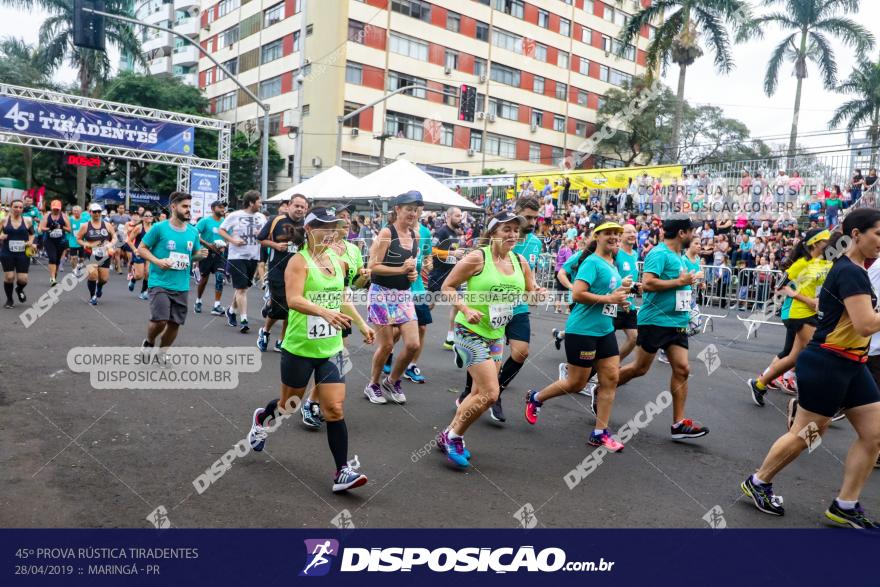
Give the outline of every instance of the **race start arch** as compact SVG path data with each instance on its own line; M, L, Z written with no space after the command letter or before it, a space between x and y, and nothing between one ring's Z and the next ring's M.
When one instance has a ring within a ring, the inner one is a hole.
M0 83L0 143L79 153L123 160L176 165L178 191L202 193L202 202L194 202L194 208L211 203L204 200L204 194L216 191L217 199L228 200L231 139L231 123L221 120L106 101L45 90L29 88ZM217 159L198 158L194 152L195 129L217 132L218 136ZM191 178L206 189L191 190Z

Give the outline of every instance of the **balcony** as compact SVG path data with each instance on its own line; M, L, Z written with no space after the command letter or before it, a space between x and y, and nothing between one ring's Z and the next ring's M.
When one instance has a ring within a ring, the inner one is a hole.
M149 38L142 42L142 52L148 54L158 50L165 54L167 54L172 46L172 37L170 33L160 32L156 32L155 36Z
M198 9L200 6L200 0L174 0L173 6L175 10L187 10ZM197 10L194 11L197 12Z
M197 73L187 73L185 74L175 74L177 78L178 78L188 85L196 87L198 83Z
M172 28L177 32L190 37L197 37L199 33L200 27L199 19L192 17L182 19L178 19Z
M143 6L136 14L137 19L150 24L157 24L164 21L165 22L173 21L174 17L174 8L169 2L168 4L148 5Z
M200 53L194 46L188 45L179 47L175 47L172 54L173 65L182 66L194 65L198 63Z
M172 70L171 65L171 57L159 57L148 62L148 70L151 75L157 75L170 74Z

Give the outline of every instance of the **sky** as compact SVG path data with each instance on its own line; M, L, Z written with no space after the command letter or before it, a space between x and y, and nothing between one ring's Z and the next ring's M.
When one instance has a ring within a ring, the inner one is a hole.
M708 52L688 69L685 97L692 104L709 104L723 107L726 116L740 120L748 126L753 137L766 138L766 142L787 144L796 88L791 64L786 64L780 73L780 83L775 95L769 99L763 92L763 83L767 60L773 48L784 36L778 29L768 28L763 40L733 46L733 52L736 68L728 76L714 72L712 55ZM827 124L836 107L846 100L846 96L824 89L815 66L809 65L809 76L804 83L799 126L799 143L817 150L843 149L847 139L845 133L820 136L807 136L811 133L828 133ZM0 37L16 35L36 44L42 14L0 7ZM845 79L857 62L853 51L839 43L834 43L839 79ZM880 22L880 3L876 0L862 0L860 11L851 17L864 24ZM674 91L677 86L678 67L671 66L663 79ZM71 82L75 80L74 72L67 67L56 76L60 81ZM880 37L870 56L874 60L880 53ZM118 64L118 54L111 51L111 59L114 65Z

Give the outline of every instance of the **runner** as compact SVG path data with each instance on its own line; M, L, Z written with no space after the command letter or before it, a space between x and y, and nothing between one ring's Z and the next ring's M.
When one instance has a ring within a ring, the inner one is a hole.
M833 416L842 409L858 435L847 455L841 489L826 511L825 516L836 523L862 529L877 529L880 525L867 516L859 503L859 496L876 461L880 444L880 392L865 363L871 335L880 331L878 300L865 269L866 261L880 257L880 210L861 208L849 213L843 222L843 234L852 239L845 253L834 262L819 292L819 317L815 335L797 359L798 389L798 407L792 428L772 445L760 468L740 485L743 491L760 511L773 515L785 515L781 498L774 494L772 484L774 477L801 454L805 447L811 449L827 428Z
M456 207L449 207L445 213L446 223L436 230L432 242L432 250L434 257L432 269L429 275L428 288L430 292L439 292L443 284L457 261L461 259L467 252L461 248L462 234L462 211ZM455 308L450 308L448 333L443 345L448 350L453 349L453 334L456 312Z
M528 423L535 425L543 403L552 398L582 390L589 380L592 371L597 372L601 391L594 394L596 423L587 443L593 446L604 446L612 452L619 452L625 447L612 437L608 429L616 388L620 360L614 324L620 310L628 306L633 280L629 275L623 279L617 269L616 256L623 227L613 222L606 222L596 227L593 233L597 241L596 251L581 264L576 276L572 293L574 307L566 323L565 347L568 367L565 377L539 391L531 390L526 395L525 417Z
M817 315L818 305L817 289L821 287L833 263L825 258L824 253L831 235L826 229L814 229L809 231L794 252L794 257L799 260L804 258L806 262L799 271L794 264L797 273L792 287L787 285L782 288L783 293L792 300L787 314L786 329L787 333L785 347L782 351L787 353L773 361L760 377L748 380L747 385L755 404L761 407L765 405L765 397L769 384L795 366L799 355L813 337L819 320ZM789 332L793 332L794 339L789 347Z
M228 326L233 327L240 326L240 333L249 332L247 313L247 290L251 287L260 257L260 243L256 238L267 221L265 216L260 212L261 204L259 192L252 190L245 193L243 197L243 208L226 216L218 230L221 237L229 244L228 253L229 271L235 291L232 302L225 312Z
M114 253L112 243L116 242L116 235L113 225L102 218L102 206L96 202L89 205L90 218L87 222L81 225L77 237L78 243L94 258L94 262L87 265L87 285L90 296L89 303L97 306L97 301L102 295L102 289L109 279L109 275L111 260Z
M84 250L78 242L76 236L79 230L80 226L88 220L87 216L83 214L82 208L78 205L74 205L68 220L70 227L70 231L67 235L68 243L67 251L69 262L75 276L80 277L82 270L82 265L84 258Z
M211 215L201 217L196 224L196 228L201 246L207 250L207 257L198 263L199 279L197 286L197 296L194 306L195 313L201 313L203 304L202 297L207 286L210 275L214 274L214 301L211 312L212 315L219 316L224 313L221 303L226 261L224 254L226 247L226 242L218 233L226 213L226 202L217 200L211 203Z
M294 239L294 232L303 229L303 221L308 208L308 201L304 195L297 194L292 197L285 213L280 213L264 225L257 237L261 245L270 249L267 279L269 297L263 309L265 322L258 332L257 345L261 352L267 352L269 341L269 335L275 322L281 319L282 323L281 333L275 344L276 351L281 352L281 345L287 325L288 312L284 273L289 261L298 250L295 240L300 242L301 238Z
M623 227L623 233L614 262L619 273L623 279L630 278L637 292L641 292L638 281L639 275L638 267L637 232L634 226L626 223ZM628 298L624 308L619 307L614 322L615 331L622 330L627 338L620 348L619 359L621 363L635 348L637 337L637 312L635 296L631 294ZM698 243L698 238L693 241ZM697 269L699 272L699 263Z
M114 245L114 263L117 274L122 274L121 265L124 260L127 267L129 265L132 252L126 241L126 232L125 227L131 220L131 216L126 212L124 204L118 204L116 208L116 213L108 217L109 222L113 223L117 240Z
M456 309L455 345L456 361L466 368L473 378L473 391L461 402L451 423L437 438L438 446L451 462L462 468L469 467L470 452L465 449L463 436L469 427L497 400L500 385L498 376L503 350L503 338L506 325L511 321L513 305L535 284L526 260L511 251L518 241L523 218L508 212L502 212L491 218L482 239L483 246L469 253L456 265L442 286L443 293L453 301ZM458 294L458 287L467 281L467 287L464 295Z
M424 205L421 193L416 190L396 196L393 201L394 211L389 216L390 224L382 229L374 240L370 252L368 266L371 272L371 285L369 291L369 319L372 324L382 327L377 330L377 348L373 356L371 377L364 389L364 393L371 403L380 404L388 403L383 392L387 393L392 402L402 404L407 401L401 387L401 376L419 349L419 337L418 324L410 287L417 277L416 264L419 248L419 239L413 228L418 217L418 210ZM395 332L396 325L403 340L403 348L389 374L380 380L384 363L393 349Z
M136 254L152 265L149 275L150 318L145 339L142 344L142 348L153 348L158 340L161 346L160 353L164 354L176 339L179 329L185 322L188 308L189 279L192 262L205 257L207 250L200 245L198 231L189 222L191 218L191 194L173 191L169 196L170 220L158 223L143 235Z
M427 296L424 277L431 272L433 267L432 248L432 238L430 229L419 221L425 208L421 205L417 210L415 228L418 232L419 241L418 254L416 265L416 278L411 285L411 290L413 294L419 334L419 347L404 372L404 377L417 384L426 384L426 379L417 365L419 359L424 349L424 343L428 325L433 323L430 305L425 302Z
M142 257L139 256L138 251L144 236L152 227L154 218L152 211L145 211L141 218L141 222L130 230L128 234L128 243L133 252L132 261L131 278L129 282L129 291L133 291L138 280L141 280L142 284L141 291L138 297L142 300L148 300L149 266Z
M4 291L6 295L5 308L10 309L14 307L12 294L14 289L20 303L25 303L27 299L24 289L27 285L30 260L28 253L35 252L34 239L34 230L32 220L23 216L24 205L21 200L16 199L11 202L10 214L5 218L0 235L0 264L4 273Z
M651 249L644 261L642 287L644 291L643 302L638 314L637 347L635 361L625 365L620 369L618 387L648 372L658 350L665 350L672 369L670 388L673 398L673 423L670 436L675 440L698 438L708 434L709 429L690 419L685 418L685 407L688 391L689 366L687 329L690 317L692 290L691 286L697 278L696 274L688 272L682 260L682 253L690 244L696 226L687 215L675 214L663 221L664 241ZM601 395L601 386L593 393Z
M314 374L316 395L320 400L326 422L328 442L335 464L336 472L332 489L337 492L363 486L368 478L348 463L348 434L343 412L345 393L341 329L350 326L353 320L368 344L373 343L374 333L348 301L344 300L344 274L349 268L329 249L339 221L327 208L311 209L305 219L306 243L288 264L285 273L285 286L289 308L288 327L282 344L280 397L254 412L248 440L255 451L263 450L273 420L296 408L293 398L302 398L310 379Z
M67 246L67 236L72 230L68 217L62 211L62 204L60 200L52 200L50 208L50 213L39 222L39 231L44 234L44 245L48 259L48 268L50 287L57 285L57 273L64 252Z

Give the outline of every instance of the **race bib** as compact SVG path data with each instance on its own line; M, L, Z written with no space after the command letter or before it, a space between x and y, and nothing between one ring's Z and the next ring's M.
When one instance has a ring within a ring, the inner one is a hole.
M493 329L503 327L511 321L512 317L512 306L508 304L497 304L493 305L490 305L489 310L490 325Z
M298 247L295 243L291 242L287 242L287 252L290 254L294 254L298 252Z
M104 258L107 254L107 251L105 246L98 246L100 247L95 247L93 250L93 254L95 258L96 259L100 259Z
M676 293L676 297L675 312L690 312L692 300L692 290L678 290Z
M617 316L618 307L617 304L604 304L602 310L602 315L605 316L616 318Z
M26 241L20 240L9 240L8 243L10 252L25 252Z
M63 234L63 230L59 228L58 228L51 230L49 233L49 237L52 238L60 238Z
M310 315L307 318L308 339L321 339L333 337L338 333L338 329L331 326L323 317Z
M181 253L175 252L169 252L169 258L172 263L171 269L176 270L185 270L189 268L190 259L188 254Z
M226 242L222 239L218 239L213 242L213 243L216 247L220 248L224 248L226 246Z

